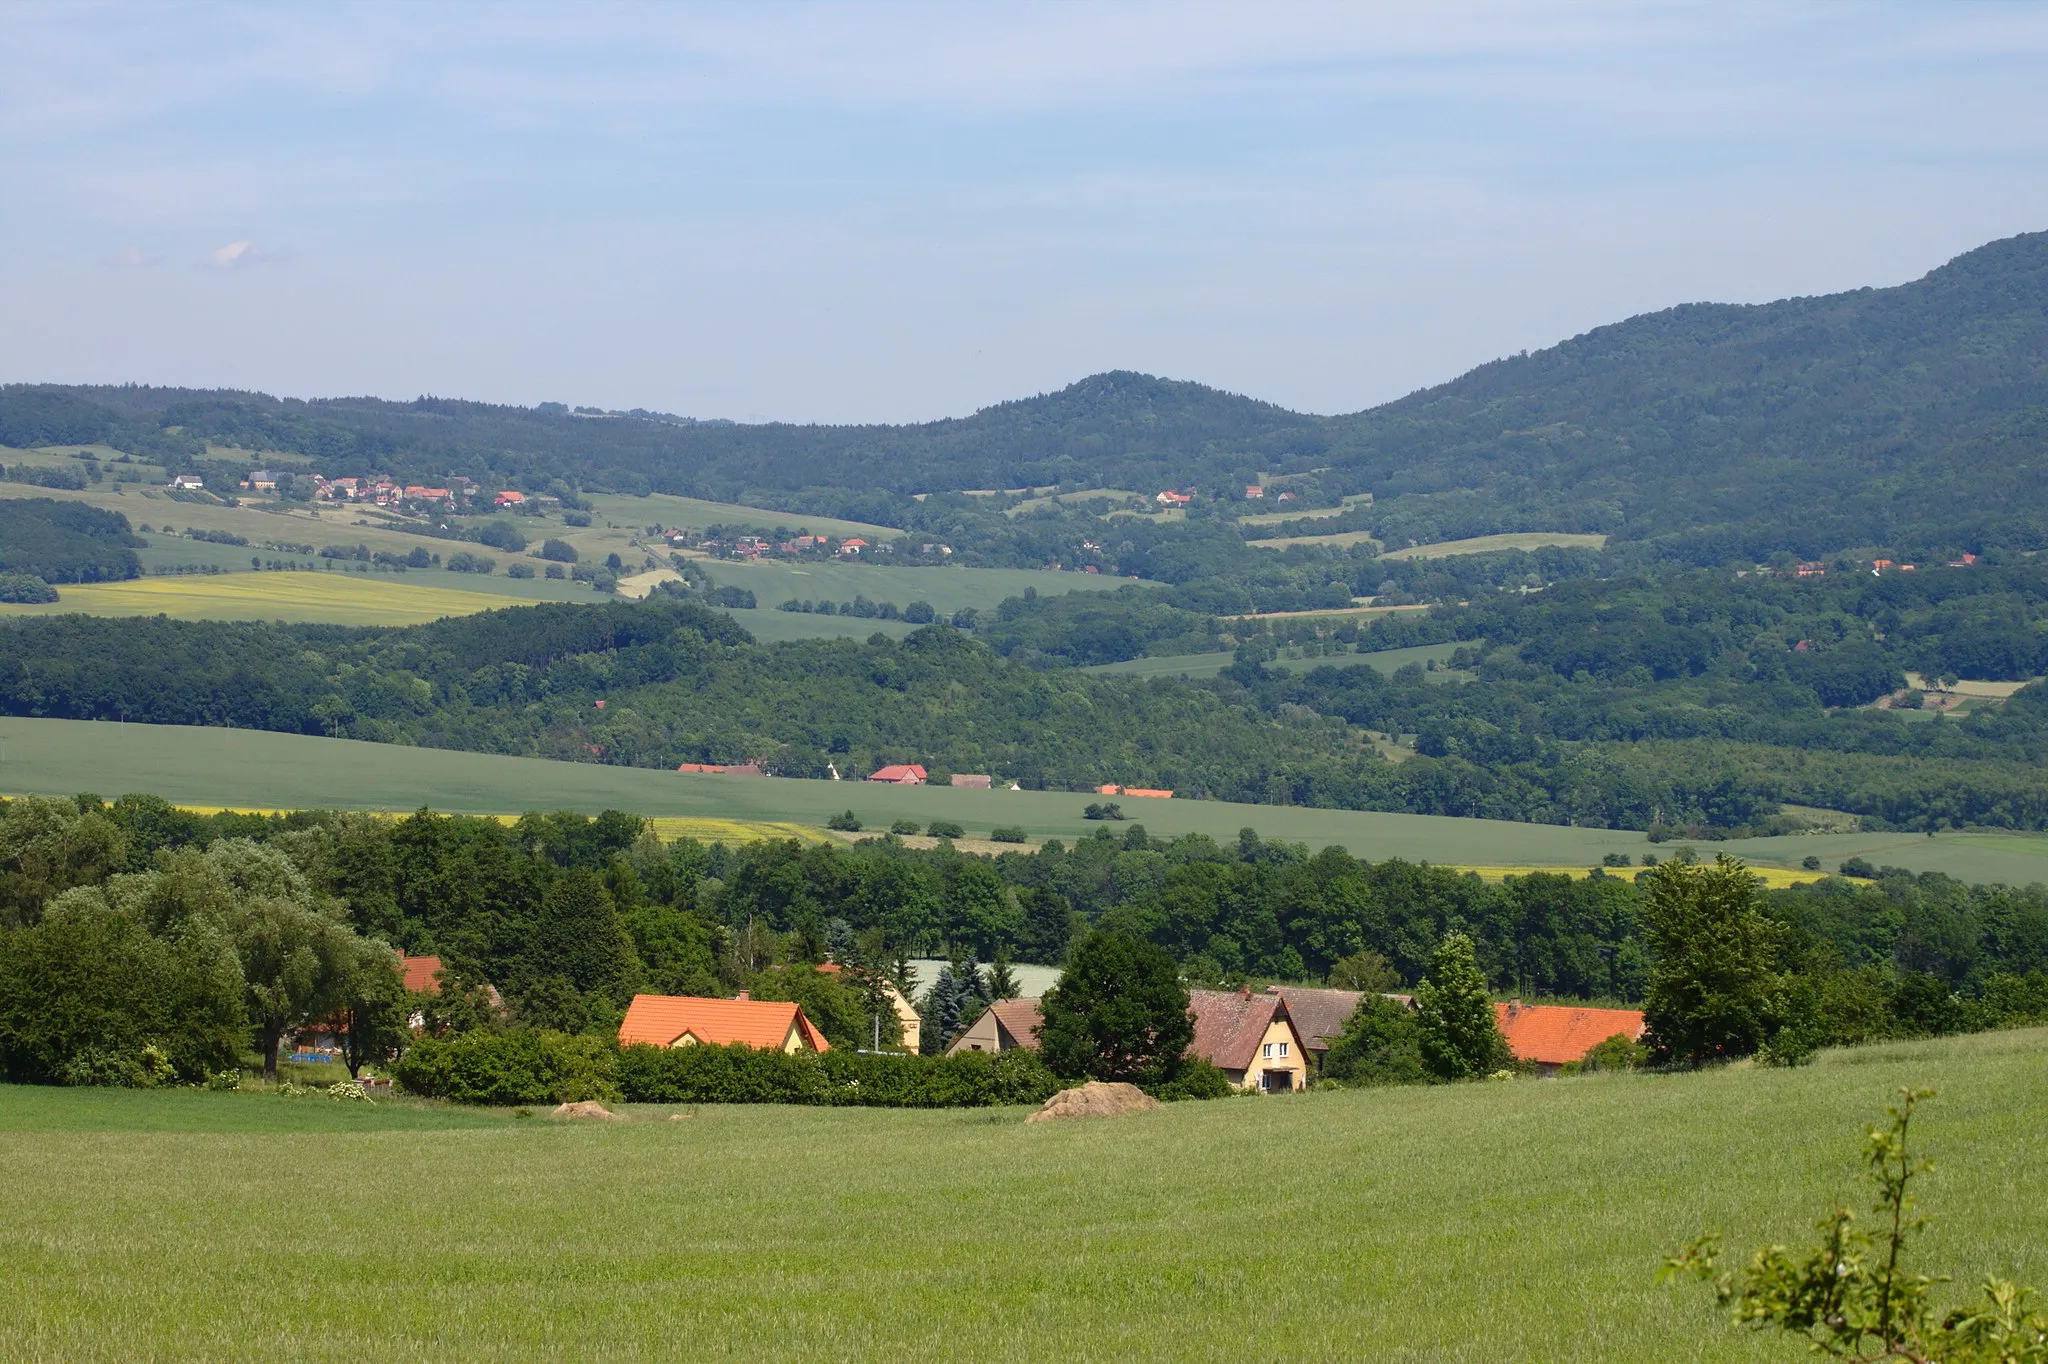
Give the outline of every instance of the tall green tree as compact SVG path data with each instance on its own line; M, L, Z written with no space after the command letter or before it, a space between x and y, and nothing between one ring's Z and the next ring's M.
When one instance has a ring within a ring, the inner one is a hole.
M1780 931L1764 911L1760 882L1741 862L1723 854L1709 867L1665 862L1640 879L1649 891L1641 912L1642 929L1652 957L1645 1012L1646 1044L1657 1062L1695 1067L1754 1054L1771 1033L1773 998L1779 986Z
M1062 1077L1150 1083L1169 1081L1181 1071L1195 1032L1187 995L1172 957L1161 947L1119 931L1099 929L1074 945L1061 980L1042 998L1041 1054L1050 1070Z
M1418 985L1415 994L1418 1043L1422 1061L1431 1074L1442 1080L1461 1080L1490 1073L1509 1062L1508 1051L1496 1025L1494 1007L1470 937L1456 932L1446 936L1430 960L1428 974Z
M1343 1083L1363 1086L1425 1083L1431 1076L1422 1058L1420 1029L1415 1013L1401 1001L1378 994L1367 994L1338 1037L1331 1041L1323 1066L1323 1075Z
M352 1078L359 1078L364 1065L394 1059L405 1043L411 1001L405 989L398 953L382 941L356 936L353 945L355 960L349 964L342 988L337 1016L342 1026L340 1041L341 1056Z

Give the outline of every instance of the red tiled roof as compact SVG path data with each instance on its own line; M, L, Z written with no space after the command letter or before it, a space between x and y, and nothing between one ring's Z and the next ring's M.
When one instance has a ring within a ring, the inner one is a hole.
M1188 1053L1226 1070L1243 1070L1252 1065L1264 1036L1276 1017L1288 1017L1287 1006L1278 995L1196 990L1190 992L1190 1010L1195 1020L1195 1036Z
M1638 1041L1645 1027L1642 1011L1561 1006L1530 1006L1517 1003L1495 1003L1496 1023L1517 1059L1551 1065L1582 1060L1593 1047L1618 1033Z
M991 1006L989 1012L993 1014L1000 1027L1011 1035L1017 1046L1035 1050L1039 1048L1038 1030L1044 1021L1038 998L1020 998L1000 1001Z
M437 956L401 956L404 987L408 992L423 993L434 993L440 989L435 976L443 969L443 961Z
M898 764L885 766L870 775L866 780L873 782L896 783L900 784L924 781L928 774L923 766L915 764Z
M641 995L635 995L620 1026L620 1045L645 1044L669 1048L687 1033L702 1044L721 1045L739 1043L762 1049L780 1050L794 1025L807 1043L817 1052L829 1051L829 1044L796 1003L788 1002Z
M1364 996L1361 992L1336 989L1283 986L1269 986L1267 991L1283 1000L1304 1046L1317 1051L1326 1050L1330 1041L1340 1035Z

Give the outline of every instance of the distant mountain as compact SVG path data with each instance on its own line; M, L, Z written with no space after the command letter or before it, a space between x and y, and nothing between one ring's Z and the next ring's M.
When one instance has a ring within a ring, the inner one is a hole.
M1537 352L1484 365L1449 383L1329 424L1332 462L1351 491L1370 489L1390 530L1405 512L1426 530L1479 531L1431 523L1430 503L1494 529L1602 529L1703 563L1785 549L1814 554L1857 545L2042 546L2048 522L2048 233L2032 233L1983 246L1907 285L1751 306L1689 305L1633 318Z
M1037 485L1222 487L1267 472L1323 471L1323 491L1374 493L1374 503L1322 528L1369 528L1383 539L1428 541L1507 530L1597 530L1652 555L1705 563L1876 546L1918 551L2048 545L2048 232L1980 247L1909 285L1751 306L1693 304L1633 318L1538 352L1486 364L1451 382L1358 414L1317 418L1195 384L1118 371L960 418L907 426L685 425L667 417L590 419L553 403L530 409L445 400L281 400L260 394L137 387L12 386L0 390L0 445L103 441L161 458L189 457L206 442L307 453L334 470L377 468L542 484L550 477L583 486L754 501L889 522L910 493Z

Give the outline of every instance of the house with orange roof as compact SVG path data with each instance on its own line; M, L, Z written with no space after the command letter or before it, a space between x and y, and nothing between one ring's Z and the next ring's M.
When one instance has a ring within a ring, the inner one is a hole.
M1617 1035L1639 1042L1646 1028L1643 1012L1635 1010L1564 1006L1528 1006L1518 1000L1494 1004L1497 1026L1517 1060L1533 1063L1548 1074L1568 1063L1582 1061L1592 1048Z
M924 784L927 778L927 769L918 764L896 764L884 766L864 779L869 782L904 785L915 785Z
M854 537L842 541L837 552L842 556L857 556L869 547L869 542L862 538Z
M620 1046L645 1045L666 1048L694 1045L744 1045L764 1050L822 1053L830 1049L828 1041L795 1002L707 998L639 994L633 997L619 1030Z

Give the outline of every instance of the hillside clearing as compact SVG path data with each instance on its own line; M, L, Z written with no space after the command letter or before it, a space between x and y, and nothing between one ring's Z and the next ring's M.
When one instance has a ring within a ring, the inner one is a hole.
M1259 548L1279 549L1297 545L1317 546L1331 548L1344 548L1361 544L1378 544L1377 539L1367 530L1325 534L1309 534L1251 540L1246 543Z
M59 602L39 606L0 605L0 612L9 615L60 615L74 612L104 616L167 615L177 619L261 620L383 626L408 625L522 604L498 593L424 586L390 575L331 572L247 572L235 574L152 577L118 582L61 586Z
M1350 653L1298 658L1284 656L1274 659L1269 666L1303 673L1324 666L1342 668L1367 665L1387 674L1409 663L1446 663L1460 646L1454 642L1364 653ZM1193 678L1214 677L1234 662L1234 652L1218 652L1205 654L1141 658L1090 667L1086 671L1104 674L1141 677L1182 676ZM1453 674L1443 674L1447 681Z
M918 1111L705 1107L678 1123L663 1109L625 1109L634 1122L577 1124L400 1102L370 1106L256 1095L59 1089L0 1091L0 1332L20 1357L86 1359L267 1355L301 1358L673 1358L683 1340L756 1358L1237 1359L1246 1356L1247 1304L1256 1304L1258 1357L1406 1359L1643 1361L1793 1359L1795 1350L1733 1327L1704 1290L1655 1284L1660 1257L1704 1227L1724 1231L1733 1251L1804 1238L1836 1198L1855 1198L1860 1134L1902 1083L1941 1089L1915 1126L1918 1149L1938 1162L1919 1195L1932 1221L1915 1266L1956 1276L1949 1301L1987 1272L2041 1284L2048 1265L2048 1033L2034 1030L1828 1053L1811 1067L1335 1093L1180 1105L1119 1121L1024 1125L1021 1110Z
M1532 550L1545 547L1581 547L1597 549L1604 547L1608 536L1601 534L1546 532L1517 532L1476 537L1401 548L1385 551L1380 557L1388 559L1424 559L1515 550Z

